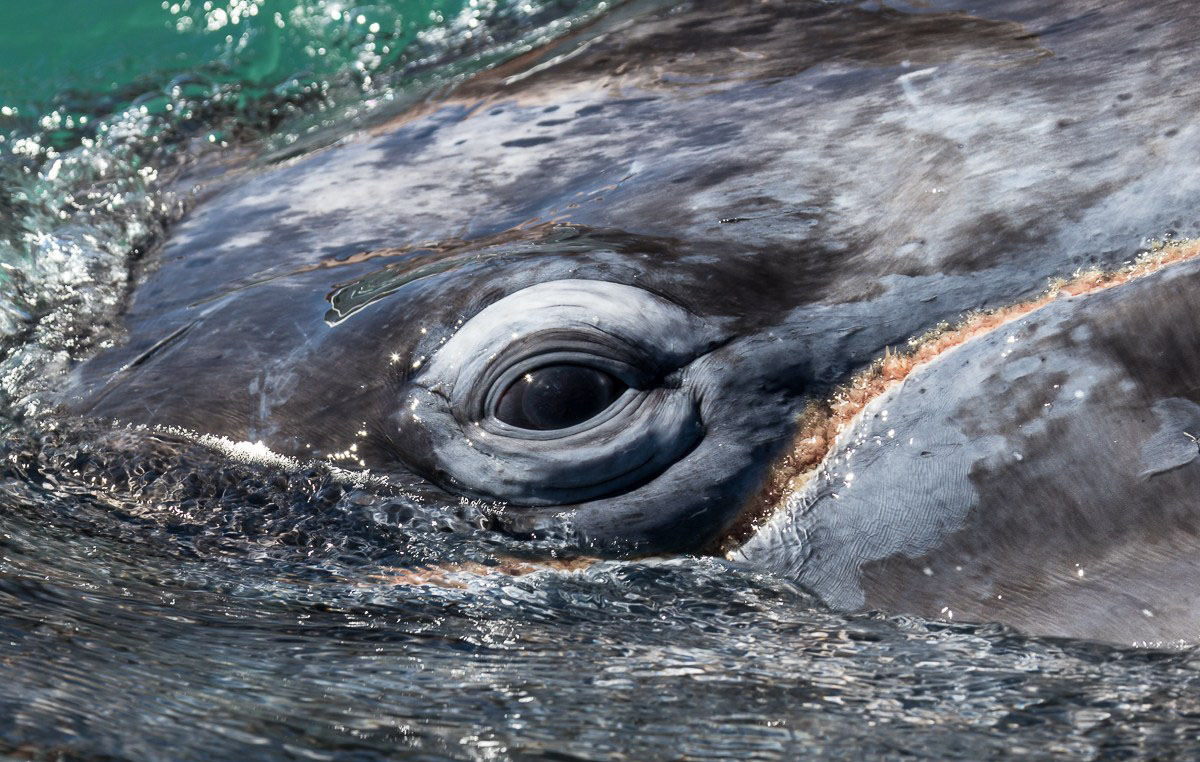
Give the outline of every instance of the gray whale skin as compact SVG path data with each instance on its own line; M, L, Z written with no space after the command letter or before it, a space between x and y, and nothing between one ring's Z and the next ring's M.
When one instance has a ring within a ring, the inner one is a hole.
M448 95L322 149L209 178L193 211L170 235L129 300L123 339L75 368L63 400L73 416L171 426L265 444L286 455L321 458L493 503L500 526L517 535L561 534L596 555L702 551L722 541L789 442L798 414L883 353L943 321L1028 298L1082 267L1115 268L1145 249L1149 236L1200 236L1200 64L1190 2L995 1L980 15L963 3L936 0L917 7L819 2L634 3L566 39L468 81ZM1200 434L1200 271L1187 262L1102 293L1061 300L933 361L872 405L840 440L811 484L730 556L786 574L834 608L1004 622L1028 633L1151 643L1200 636L1200 466L1194 437Z

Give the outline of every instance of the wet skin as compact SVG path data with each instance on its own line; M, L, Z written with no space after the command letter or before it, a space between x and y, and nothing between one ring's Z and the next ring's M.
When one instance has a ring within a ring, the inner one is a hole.
M818 476L735 555L794 578L831 606L848 610L893 608L898 600L909 613L974 621L1000 620L1029 632L1155 645L1196 640L1200 629L1200 505L1195 486L1200 457L1200 364L1195 321L1200 305L1200 261L1192 260L1103 292L1061 299L936 358L870 404L861 419L846 431Z
M122 340L77 368L63 400L77 415L174 426L264 443L283 454L318 457L504 504L497 518L512 533L562 533L597 553L638 553L706 549L730 527L788 440L797 413L893 345L968 310L1000 306L1040 292L1049 280L1088 265L1114 266L1136 255L1150 235L1200 236L1200 134L1191 117L1200 109L1199 63L1187 3L992 2L981 18L948 1L911 11L818 3L698 3L678 11L638 6L465 84L445 98L320 151L210 182L194 211L172 234L131 297ZM1029 545L994 536L1008 525L976 520L995 485L974 473L943 486L957 511L951 525L909 544L891 542L888 527L909 521L887 501L874 501L853 536L862 553L836 558L847 522L831 520L829 552L789 539L748 545L742 557L787 570L833 606L939 614L944 600L975 618L1002 619L1032 631L1123 638L1098 624L1065 629L1061 605L986 606L978 579L929 591L901 581L948 537L999 549L977 578L1021 574ZM1006 483L1053 483L1099 451L1075 437L1045 449L1040 467L1006 475ZM943 371L943 387L963 395L959 410L987 409L996 392ZM1160 398L1200 401L1196 386L1157 392L1165 378L1149 377L1130 400L1152 411ZM887 495L923 489L902 467L883 461L868 470ZM973 424L1001 437L1021 422L1004 409ZM1181 310L1197 287L1186 284L1145 300ZM1038 487L1019 504L1039 518L1060 510ZM1110 343L1139 347L1162 337L1126 326ZM1133 477L1111 480L1110 511L1128 504ZM1135 546L1175 526L1154 524L1132 540ZM1190 323L1175 316L1176 340L1188 346ZM1083 341L1079 363L1109 355ZM1186 464L1169 479L1188 479L1196 465ZM518 383L546 387L523 398Z

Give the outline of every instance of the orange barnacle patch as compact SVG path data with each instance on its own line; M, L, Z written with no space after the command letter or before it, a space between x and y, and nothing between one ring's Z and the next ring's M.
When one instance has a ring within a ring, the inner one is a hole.
M882 357L857 374L826 399L811 401L800 415L792 443L772 466L761 488L751 497L735 522L713 545L712 552L723 554L741 545L779 510L786 506L791 496L801 492L835 446L838 436L852 426L867 404L904 379L914 370L948 351L1035 311L1062 297L1074 297L1099 292L1154 273L1168 266L1200 257L1200 239L1154 243L1149 250L1127 265L1114 270L1091 269L1078 272L1070 278L1052 281L1046 291L1032 299L997 309L969 313L956 324L944 323L913 339L900 349L886 348Z
M505 557L497 559L494 564L485 564L472 561L393 570L386 573L378 573L367 576L368 583L407 586L427 586L460 589L467 589L471 580L498 575L518 577L541 571L574 572L586 570L596 563L597 559L590 558L523 560Z

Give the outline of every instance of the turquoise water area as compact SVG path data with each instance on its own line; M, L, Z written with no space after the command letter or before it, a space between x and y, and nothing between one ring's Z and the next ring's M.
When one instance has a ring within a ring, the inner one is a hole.
M104 130L104 121L134 104L150 115L171 112L181 94L202 99L222 91L243 109L257 99L304 95L340 84L353 84L364 92L384 95L389 86L405 86L393 78L382 84L375 81L424 58L436 57L455 47L476 49L495 45L501 23L525 23L554 4L511 0L429 0L356 4L336 1L288 2L277 0L106 2L68 0L55 4L52 13L41 3L7 3L0 6L0 121L7 140L36 134L46 145L61 149ZM549 10L555 17L568 7Z

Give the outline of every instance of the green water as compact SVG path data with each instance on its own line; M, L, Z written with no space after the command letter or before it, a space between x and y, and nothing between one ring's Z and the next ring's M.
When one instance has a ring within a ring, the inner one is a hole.
M556 3L543 0L402 0L357 4L335 0L163 0L64 0L55 3L9 2L0 4L0 135L6 143L36 135L39 146L62 150L105 131L105 120L134 105L147 114L161 116L179 108L179 96L202 100L224 95L227 106L240 111L261 100L305 100L343 85L375 97L400 84L393 75L407 66L458 51L502 55L506 44L522 36L496 27L521 27L537 32L546 20L562 20L581 8L603 8L604 3ZM16 147L15 153L33 153L34 147L27 143ZM185 104L183 119L196 117Z
M351 64L370 72L394 62L421 31L464 13L477 18L484 11L463 0L433 0L364 4L329 2L296 3L273 0L239 0L220 2L176 2L59 0L50 13L42 2L9 3L0 8L0 27L3 31L4 105L34 112L52 102L64 87L96 92L121 92L141 81L152 86L156 72L208 70L224 79L271 85L296 72L326 77Z

